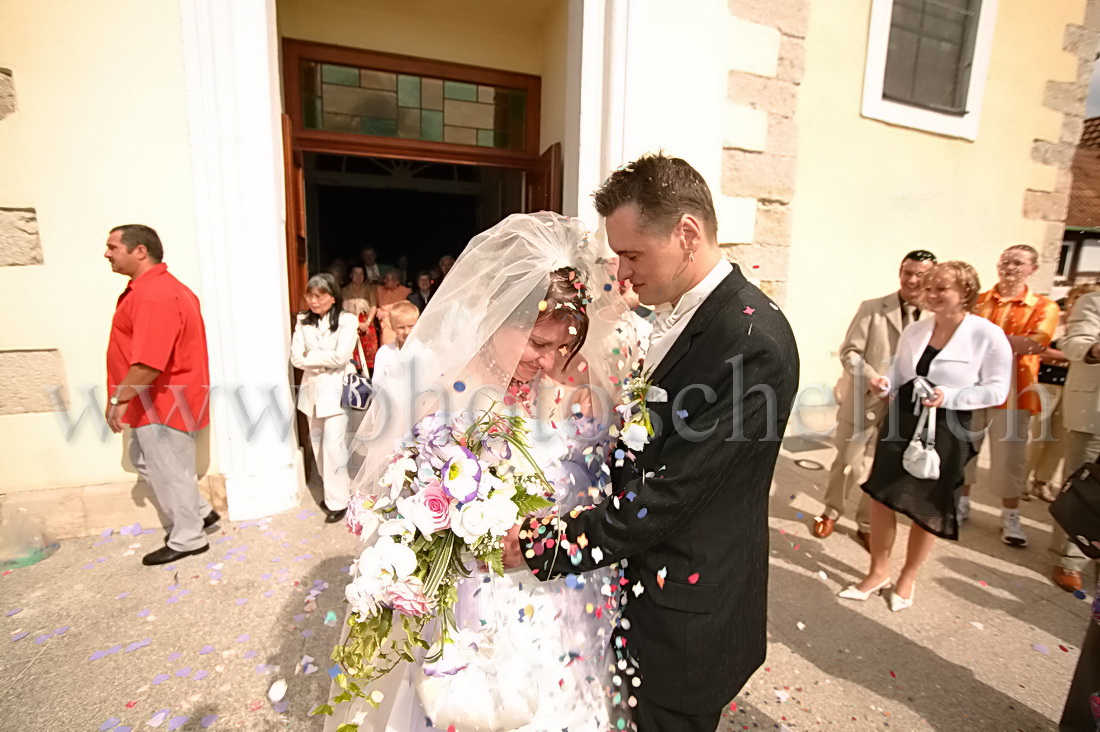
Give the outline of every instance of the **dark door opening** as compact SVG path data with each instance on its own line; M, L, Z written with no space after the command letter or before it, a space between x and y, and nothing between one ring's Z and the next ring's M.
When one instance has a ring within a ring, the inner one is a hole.
M445 255L457 257L471 238L508 215L524 210L524 170L485 166L438 163L344 155L308 153L304 156L306 224L309 272L330 271L359 262L362 248L374 247L379 265L394 266L403 255L408 261L403 284L411 285L419 271L431 271Z

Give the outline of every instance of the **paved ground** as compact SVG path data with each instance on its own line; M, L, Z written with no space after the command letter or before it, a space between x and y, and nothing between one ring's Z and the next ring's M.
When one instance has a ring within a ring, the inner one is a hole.
M306 713L328 694L328 657L344 613L342 579L357 543L338 526L323 526L318 510L299 510L259 522L223 523L208 553L165 568L144 568L138 560L162 542L161 530L69 540L47 561L0 576L0 620L12 640L0 643L0 731L173 729L316 730L322 725ZM820 507L825 472L795 465L796 458L828 465L832 452L825 449L783 454L773 495L769 658L727 713L721 730L769 729L1025 731L1054 729L1087 621L1088 605L1048 583L1046 504L1027 503L1024 510L1031 548L1012 549L999 542L997 513L987 495L977 493L974 516L957 545L938 544L919 584L914 608L894 615L879 598L861 604L837 599L834 594L865 571L868 556L847 534L849 523L824 543L811 537L808 527ZM270 687L281 678L288 688L280 703L267 698Z

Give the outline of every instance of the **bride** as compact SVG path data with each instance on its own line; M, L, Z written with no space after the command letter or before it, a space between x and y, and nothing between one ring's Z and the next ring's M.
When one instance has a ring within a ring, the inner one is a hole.
M606 257L587 238L581 222L552 213L515 214L471 240L408 338L397 364L375 377L385 382L352 444L364 461L354 484L362 496L373 496L393 451L423 417L490 408L522 416L530 430L531 454L552 486L558 514L598 503L610 488L607 463L611 427L621 381L635 356L625 306ZM567 729L577 732L623 729L629 719L611 641L617 620L618 574L610 569L542 583L526 569L511 571L501 577L468 559L471 576L459 581L455 620L460 630L482 640L477 653L487 654L474 682L472 668L428 684L422 662L404 663L363 689L381 703L376 710L362 698L336 705L324 729L333 732L342 724L355 724L364 732L405 732L438 729L468 732L514 728L526 732ZM507 707L517 695L527 701L520 723L456 722L478 694L490 694L490 706ZM348 526L367 537L371 532L361 498L349 507Z

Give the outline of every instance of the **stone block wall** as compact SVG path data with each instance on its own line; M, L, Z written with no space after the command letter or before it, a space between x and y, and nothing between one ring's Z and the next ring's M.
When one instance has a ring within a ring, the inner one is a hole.
M60 352L56 350L18 350L18 344L2 343L0 347L0 416L52 411L56 408L50 391L58 396L61 405L65 403L65 375ZM29 207L6 207L0 200L0 267L24 267L44 264L36 209ZM0 123L17 112L13 75L10 69L0 68Z
M795 118L798 93L803 78L805 63L805 41L809 17L809 0L730 0L729 9L733 19L734 44L744 50L730 55L727 91L727 106L721 187L724 196L749 202L756 209L753 231L735 238L721 232L722 244L729 256L776 301L782 303L785 298L791 238L791 203L795 194L798 130Z
M1052 190L1026 190L1023 201L1023 215L1025 219L1050 222L1045 226L1042 241L1037 243L1040 254L1040 271L1036 281L1051 283L1060 256L1072 177L1071 169L1074 154L1082 132L1085 106L1100 40L1100 0L1087 0L1085 14L1081 24L1067 24L1063 38L1063 50L1074 55L1077 60L1077 72L1073 81L1061 79L1047 81L1042 100L1043 107L1064 115L1058 140L1034 139L1031 151L1032 160L1042 165L1056 168L1058 173Z

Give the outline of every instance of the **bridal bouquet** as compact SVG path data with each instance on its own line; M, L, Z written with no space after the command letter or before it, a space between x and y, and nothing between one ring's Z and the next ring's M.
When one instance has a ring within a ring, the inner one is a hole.
M551 488L529 451L528 430L520 416L497 414L492 407L483 412L433 413L420 420L402 442L379 483L380 494L368 497L358 496L348 508L348 527L366 542L378 536L353 565L346 595L350 608L348 638L332 652L343 671L334 678L343 691L332 700L336 704L360 697L377 707L384 697L379 690L367 694L355 679L367 684L384 676L403 661L415 662L414 649L428 650L424 672L429 675L448 675L462 670L464 657L455 644L456 626L454 614L459 579L470 574L463 561L463 554L471 555L498 574L503 575L502 538L520 518L549 507ZM425 637L427 625L436 618L434 637L432 641ZM333 714L331 704L315 708L314 714ZM397 614L402 632L392 634Z

